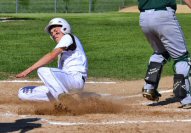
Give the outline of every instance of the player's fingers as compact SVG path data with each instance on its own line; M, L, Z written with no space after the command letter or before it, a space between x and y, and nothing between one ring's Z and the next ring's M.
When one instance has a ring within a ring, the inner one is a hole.
M18 78L22 77L19 75L14 76L17 78Z
M18 74L17 73L16 78L21 78L25 77L25 75L21 73L22 74Z

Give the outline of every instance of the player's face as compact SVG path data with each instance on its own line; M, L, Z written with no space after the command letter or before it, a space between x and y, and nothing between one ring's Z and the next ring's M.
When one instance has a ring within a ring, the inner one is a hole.
M61 27L53 27L50 31L50 33L53 39L58 43L60 41L64 34L61 32Z

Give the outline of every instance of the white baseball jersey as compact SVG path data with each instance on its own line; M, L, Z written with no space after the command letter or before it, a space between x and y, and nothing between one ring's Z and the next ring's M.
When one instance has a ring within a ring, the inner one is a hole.
M87 75L88 65L86 56L81 43L79 39L75 36L73 36L75 40L76 48L75 50L71 50L63 51L63 52L58 60L58 68L61 69L65 70L69 72L81 72L86 79ZM71 35L67 34L65 35L64 35L60 41L56 46L55 49L58 48L63 48L63 47L67 48L74 43Z

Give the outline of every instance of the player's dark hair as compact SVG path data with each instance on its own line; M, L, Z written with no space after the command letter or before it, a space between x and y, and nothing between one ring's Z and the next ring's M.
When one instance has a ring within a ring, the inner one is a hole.
M50 30L55 27L62 27L62 25L51 25L48 29L49 34L50 32Z

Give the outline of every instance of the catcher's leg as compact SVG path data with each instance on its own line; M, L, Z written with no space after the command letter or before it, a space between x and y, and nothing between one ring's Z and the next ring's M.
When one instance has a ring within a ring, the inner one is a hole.
M174 78L173 91L175 97L182 99L186 97L186 93L187 94L185 81L186 79L183 74L174 74Z
M145 85L143 88L142 93L143 91L143 97L145 97L150 100L157 101L158 101L160 96L161 96L160 93L158 93L157 89L160 78L161 73L162 69L162 64L160 63L154 62L150 62L149 66L148 67L147 73L145 79L146 84Z
M145 77L145 81L146 83L143 88L142 90L143 94L143 97L146 97L148 100L157 101L160 99L158 98L162 95L157 91L158 86L162 71L163 66L166 62L166 58L165 57L169 58L169 56L165 56L169 54L166 53L162 54L158 54L156 53L152 55L150 59L150 62L148 66L147 72Z
M176 75L175 73L174 79L173 92L175 96L181 99L182 99L181 102L183 108L191 108L191 87L189 78L190 74L190 62L188 56L188 55L186 56L182 56L185 58L180 58L180 59L175 61L175 69Z

